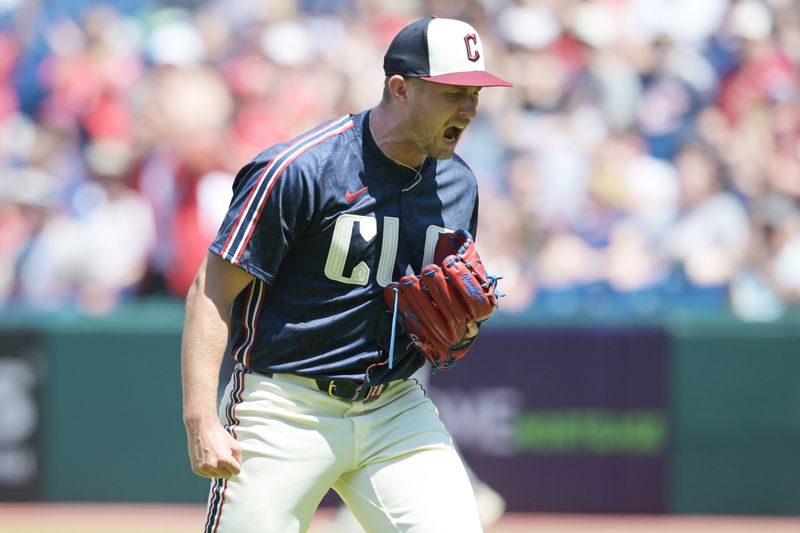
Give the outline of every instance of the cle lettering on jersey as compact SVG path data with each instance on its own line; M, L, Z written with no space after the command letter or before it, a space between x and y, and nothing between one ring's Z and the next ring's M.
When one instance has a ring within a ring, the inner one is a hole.
M324 271L327 278L341 283L366 286L372 269L362 260L353 269L349 276L345 274L344 269L349 252L354 228L358 228L361 238L367 241L373 240L378 234L376 217L372 216L345 214L339 216L336 221ZM384 288L393 281L392 276L398 249L400 221L397 217L383 216L382 244L375 281ZM426 228L424 252L421 265L431 264L432 260L439 234L453 231L438 225L432 224Z

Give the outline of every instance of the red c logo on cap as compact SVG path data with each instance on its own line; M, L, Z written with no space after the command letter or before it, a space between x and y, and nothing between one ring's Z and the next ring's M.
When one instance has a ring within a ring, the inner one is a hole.
M464 37L467 52L467 56L470 61L475 62L480 58L480 54L476 47L477 45L477 36L474 34L469 34Z

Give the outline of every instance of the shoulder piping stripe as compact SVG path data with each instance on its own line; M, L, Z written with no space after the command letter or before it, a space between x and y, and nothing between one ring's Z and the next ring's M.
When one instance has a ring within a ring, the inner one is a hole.
M354 123L349 114L327 125L314 130L285 149L275 156L265 168L252 190L239 215L233 229L221 251L221 256L232 263L238 264L257 223L267 198L277 180L288 165L303 153L314 146L353 127Z

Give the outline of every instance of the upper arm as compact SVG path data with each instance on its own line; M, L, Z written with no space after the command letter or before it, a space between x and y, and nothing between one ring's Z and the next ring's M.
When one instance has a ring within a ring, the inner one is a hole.
M231 307L235 299L243 289L249 285L255 278L239 267L227 261L213 252L209 252L198 271L187 299L188 306L200 299L211 301L226 321Z

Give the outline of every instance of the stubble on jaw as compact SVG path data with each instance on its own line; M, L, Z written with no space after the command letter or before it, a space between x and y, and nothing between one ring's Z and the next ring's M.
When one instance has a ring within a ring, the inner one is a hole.
M412 87L416 94L411 95L411 103L408 116L409 132L415 147L425 155L438 159L447 159L453 156L454 148L440 147L437 146L438 137L442 134L435 129L430 123L429 114L424 105L420 92L426 89L422 87ZM408 80L418 84L426 83L421 80Z

